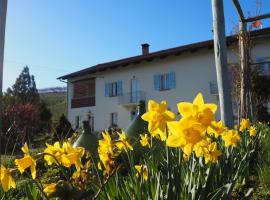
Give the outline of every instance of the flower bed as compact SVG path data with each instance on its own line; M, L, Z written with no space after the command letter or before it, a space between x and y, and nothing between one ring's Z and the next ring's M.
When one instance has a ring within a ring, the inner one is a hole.
M242 119L240 127L235 126L232 130L225 126L222 121L215 121L216 104L204 103L203 95L199 93L192 102L180 102L177 106L182 117L177 122L175 114L167 109L166 101L162 101L160 104L152 100L148 101L148 111L141 118L148 122L148 132L140 133L140 138L131 138L122 131L118 132L116 138L111 136L108 131L104 131L98 143L97 154L93 154L80 147L73 147L69 140L63 143L57 142L53 144L47 144L47 148L43 152L32 154L26 143L22 148L24 156L16 159L14 168L7 168L1 164L1 176L2 196L7 195L17 187L12 174L16 172L27 176L32 185L25 186L25 196L29 199L41 198L46 199L52 198L69 199L179 199L228 199L236 185L244 182L249 175L250 163L255 151L265 136L266 132L266 126L260 125L251 125L249 119ZM44 181L38 167L37 162L43 162L47 169L57 166L58 180L53 182Z

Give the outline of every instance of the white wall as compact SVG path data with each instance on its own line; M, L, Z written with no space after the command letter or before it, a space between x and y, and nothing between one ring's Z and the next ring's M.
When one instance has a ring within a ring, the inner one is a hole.
M169 56L164 59L157 58L150 62L145 61L139 64L133 65L129 65L126 67L119 67L115 69L110 69L100 73L91 74L91 77L96 77L96 106L92 107L86 107L82 108L70 109L70 102L72 95L72 84L69 85L68 118L72 124L75 124L75 118L77 115L84 116L90 111L94 113L95 125L95 130L100 130L107 129L110 124L110 113L114 112L118 112L118 125L124 129L131 122L130 117L130 110L129 110L118 104L118 97L105 97L104 87L106 82L113 82L119 80L123 80L123 93L127 93L130 92L130 83L132 78L135 77L140 82L140 90L145 91L147 100L152 99L159 102L166 99L168 106L172 111L177 112L176 104L181 101L192 101L195 96L198 92L202 92L206 102L214 102L218 104L217 97L210 94L209 82L211 81L216 82L216 72L215 70L213 49L205 49L192 53L188 52L177 56ZM163 91L154 91L154 74L161 73L167 73L172 71L176 72L176 88L174 89ZM254 47L252 55L257 54L261 56L270 56L269 48L270 46L270 42L264 42L258 42L258 45ZM228 54L228 62L233 63L237 62L237 48L231 47ZM218 111L217 118L220 118Z

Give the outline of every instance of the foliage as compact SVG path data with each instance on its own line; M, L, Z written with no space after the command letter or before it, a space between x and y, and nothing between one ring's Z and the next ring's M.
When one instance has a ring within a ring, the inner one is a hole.
M4 133L6 133L5 137L7 142L10 144L22 144L26 141L30 141L33 136L33 135L37 130L36 124L38 123L38 111L36 107L33 105L28 103L26 104L19 104L11 105L7 107L3 110L3 129ZM16 129L16 132L12 131Z
M52 113L51 112L47 107L46 103L42 100L41 100L39 104L38 111L39 114L38 119L39 119L38 122L39 132L45 132L50 130L50 124L51 124L50 122L52 117Z
M64 141L66 139L71 137L74 132L70 123L67 119L64 114L62 114L56 127L53 133L53 141Z
M35 105L39 103L39 95L36 86L35 80L33 75L30 75L28 66L25 66L22 71L18 78L17 78L15 83L12 87L7 89L6 95L9 96L17 97L15 101L19 101L15 103L20 103L24 104L28 103L33 104Z
M259 173L259 179L261 184L265 186L270 186L270 167L269 169L270 163L270 147L269 145L270 141L270 137L269 133L268 133L262 143L262 145L260 155L261 156L259 168L260 168Z
M270 81L270 76L262 76L256 71L255 70L252 74L252 91L254 95L255 112L255 116L258 121L265 122L270 122L270 115L268 111L267 103L269 102L270 98L270 87L269 89Z
M0 137L10 144L22 144L26 141L33 141L32 139L41 132L47 132L50 130L51 118L52 115L44 102L40 100L39 94L37 90L35 81L34 76L29 74L29 69L26 65L23 69L12 88L8 88L6 92L3 97L4 110L2 110L3 120L3 124L2 131L6 134ZM12 147L5 149L10 152L12 151Z

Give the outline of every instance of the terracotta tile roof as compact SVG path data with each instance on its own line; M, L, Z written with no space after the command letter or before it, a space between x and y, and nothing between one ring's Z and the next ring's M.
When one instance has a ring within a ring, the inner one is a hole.
M138 64L143 61L151 61L158 57L160 58L164 58L170 55L179 55L184 52L191 51L189 52L194 52L200 49L207 48L211 49L212 47L213 49L213 40L206 40L208 41L204 41L177 47L163 50L151 53L144 55L140 55L109 62L95 65L73 73L71 73L57 78L62 80L93 73L100 71L104 71L108 69L114 69L118 67L125 67L131 64ZM250 32L252 37L254 38L261 37L270 37L270 28L266 28L258 30L257 30ZM237 42L237 35L227 36L227 45L230 45L232 43Z

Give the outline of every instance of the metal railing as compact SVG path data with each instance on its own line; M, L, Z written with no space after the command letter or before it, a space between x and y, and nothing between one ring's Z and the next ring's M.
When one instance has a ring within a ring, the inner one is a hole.
M146 99L146 95L144 91L137 91L135 92L125 93L124 92L122 96L119 96L118 102L119 100L119 105L132 104L137 104L140 100L144 100Z

